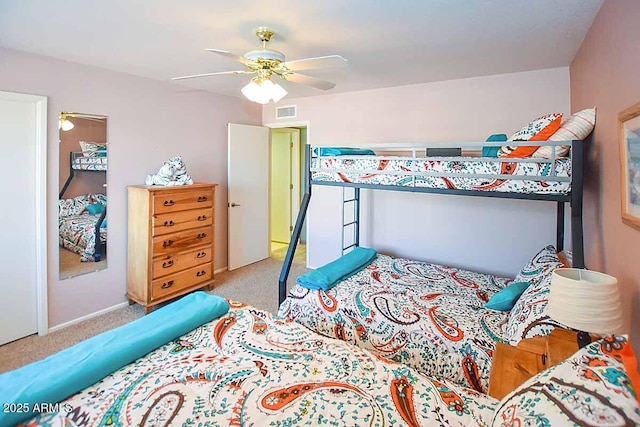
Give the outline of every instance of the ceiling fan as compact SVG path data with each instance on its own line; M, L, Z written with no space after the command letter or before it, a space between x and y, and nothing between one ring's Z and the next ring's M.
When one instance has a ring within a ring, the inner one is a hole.
M285 61L285 55L275 50L267 49L267 44L276 33L267 27L260 27L254 32L263 44L262 49L249 51L243 56L237 56L228 51L216 49L204 49L207 51L221 55L237 61L245 65L246 70L216 72L175 77L171 80L180 80L219 75L240 74L257 74L242 90L243 94L252 101L265 104L272 100L276 102L287 94L286 90L270 79L275 74L284 80L309 86L323 90L328 90L334 87L335 83L298 73L301 71L321 68L347 66L347 60L339 55L333 55L301 59L292 61Z

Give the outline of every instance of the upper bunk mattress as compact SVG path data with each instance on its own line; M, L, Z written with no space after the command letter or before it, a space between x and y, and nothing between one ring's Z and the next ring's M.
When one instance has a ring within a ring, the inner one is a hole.
M73 170L84 170L103 171L107 171L107 157L77 157L73 159L72 166Z
M279 315L295 321L323 335L343 339L384 357L410 366L428 375L448 380L484 392L488 390L489 373L495 344L503 338L502 327L507 321L510 313L491 310L484 307L489 298L509 284L513 280L450 267L388 256L380 254L368 267L326 291L309 290L296 283L280 307Z
M359 156L337 156L335 157L315 157L311 159L311 172L313 181L342 182L388 186L416 187L427 188L520 193L553 194L569 194L571 187L571 159L565 158L557 159L553 162L542 159L513 159L509 161L475 157L440 158L436 157L426 158Z

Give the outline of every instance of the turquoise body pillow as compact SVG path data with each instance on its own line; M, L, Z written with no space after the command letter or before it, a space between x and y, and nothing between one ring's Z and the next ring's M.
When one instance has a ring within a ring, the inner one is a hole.
M35 404L56 403L93 384L108 375L170 341L175 339L203 324L224 315L229 309L228 303L223 298L200 291L188 295L139 319L120 327L90 338L45 359L0 375L0 402L7 404L12 403L19 403L23 409L33 409ZM0 426L10 426L34 416L34 412L25 412L21 413L0 411Z
M330 156L353 155L375 155L375 151L368 149L363 149L340 147L318 147L316 152L321 156Z
M307 273L297 278L297 283L306 288L314 290L322 290L326 291L332 288L340 281L349 277L363 269L371 263L378 254L374 249L357 247L355 249L334 261Z
M520 281L512 283L508 286L492 296L485 305L486 308L492 309L498 311L510 311L513 307L518 299L531 283L527 281Z
M497 147L482 147L482 157L490 157L497 158L500 147L496 146ZM492 134L485 142L494 142L507 141L508 139L506 134Z

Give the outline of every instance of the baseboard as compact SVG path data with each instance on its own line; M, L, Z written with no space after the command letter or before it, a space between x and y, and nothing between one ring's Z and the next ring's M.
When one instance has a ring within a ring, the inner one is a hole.
M81 317L50 328L49 328L48 332L51 333L64 328L72 325L107 313L127 306L130 304L126 301L125 302L109 307L87 315Z
M228 267L225 266L225 267L215 270L214 271L214 275L217 274L223 273L223 272L227 271Z

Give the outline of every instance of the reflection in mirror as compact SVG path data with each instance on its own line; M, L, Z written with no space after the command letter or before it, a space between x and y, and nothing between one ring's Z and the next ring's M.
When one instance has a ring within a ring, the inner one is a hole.
M59 276L60 280L103 269L107 267L107 131L107 117L98 115L80 113L62 112L59 118L60 155L59 164L59 209L58 213L59 225Z

